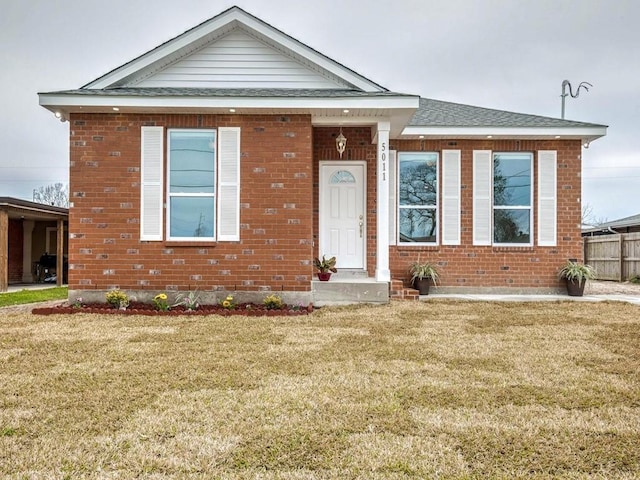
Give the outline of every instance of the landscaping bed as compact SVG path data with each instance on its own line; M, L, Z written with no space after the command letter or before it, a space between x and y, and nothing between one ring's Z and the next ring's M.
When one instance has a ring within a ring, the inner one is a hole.
M70 314L83 313L126 315L168 316L189 315L213 315L230 316L234 315L253 316L284 316L305 315L313 311L313 305L301 306L284 305L280 308L270 308L266 306L251 303L237 304L232 308L228 308L221 305L201 305L196 309L189 309L183 306L175 306L165 311L157 309L154 305L141 302L130 302L126 309L118 309L107 303L101 303L77 305L65 304L61 305L37 307L32 309L32 313L36 315Z

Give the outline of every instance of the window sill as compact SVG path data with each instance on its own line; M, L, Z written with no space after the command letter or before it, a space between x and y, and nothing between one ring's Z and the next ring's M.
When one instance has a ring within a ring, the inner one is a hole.
M218 242L213 240L209 241L177 241L171 240L173 241L165 241L163 246L170 247L213 247L217 246Z
M398 251L414 251L418 250L423 251L440 251L440 245L408 244L397 244L396 247Z
M496 252L529 252L534 251L534 246L532 245L520 246L497 246L493 245L493 251Z

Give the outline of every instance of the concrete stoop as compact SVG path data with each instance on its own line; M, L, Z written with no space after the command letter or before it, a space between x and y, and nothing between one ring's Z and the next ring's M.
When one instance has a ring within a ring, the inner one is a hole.
M311 283L311 290L313 305L317 307L335 305L345 305L363 303L370 303L381 304L388 303L389 299L389 282L377 282L375 279L357 275L338 275L334 274L328 282L313 280Z

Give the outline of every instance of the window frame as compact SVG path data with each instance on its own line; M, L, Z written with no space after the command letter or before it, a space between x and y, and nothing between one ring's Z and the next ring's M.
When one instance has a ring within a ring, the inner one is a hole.
M492 153L491 160L491 245L499 247L530 247L534 245L534 190L535 186L534 159L534 152L506 151L497 151ZM496 206L495 195L495 165L496 157L502 155L527 156L529 160L530 183L529 206L519 205L502 205ZM526 243L503 243L495 241L495 214L496 210L524 210L529 211L529 241Z
M218 194L219 187L218 185L219 171L218 130L214 128L198 129L200 128L167 128L166 167L166 224L166 239L170 242L212 242L217 241L218 231L218 217L217 212L219 199ZM210 133L213 134L213 142L214 146L213 153L213 166L214 170L213 175L213 192L209 193L179 192L171 192L171 136L176 132ZM199 236L184 237L171 235L171 202L172 198L213 198L213 204L212 210L213 220L213 236Z
M396 154L396 179L395 183L397 204L396 209L396 237L397 245L405 247L410 246L436 246L440 245L440 231L442 227L440 218L441 200L440 198L442 189L440 175L442 153L438 151L398 151ZM405 155L422 155L435 155L436 169L436 181L435 204L419 206L415 205L407 205L403 206L401 203L401 189L400 185L401 181L401 169L402 157ZM401 220L401 209L415 209L434 210L436 223L435 234L435 240L432 242L407 242L402 240L400 224Z

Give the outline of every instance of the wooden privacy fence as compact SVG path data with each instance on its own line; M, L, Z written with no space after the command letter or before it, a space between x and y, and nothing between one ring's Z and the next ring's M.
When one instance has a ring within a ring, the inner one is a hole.
M640 233L629 233L625 234L605 235L589 237L584 237L584 252L585 262L593 266L596 271L597 279L602 280L608 280L623 281L640 274Z

